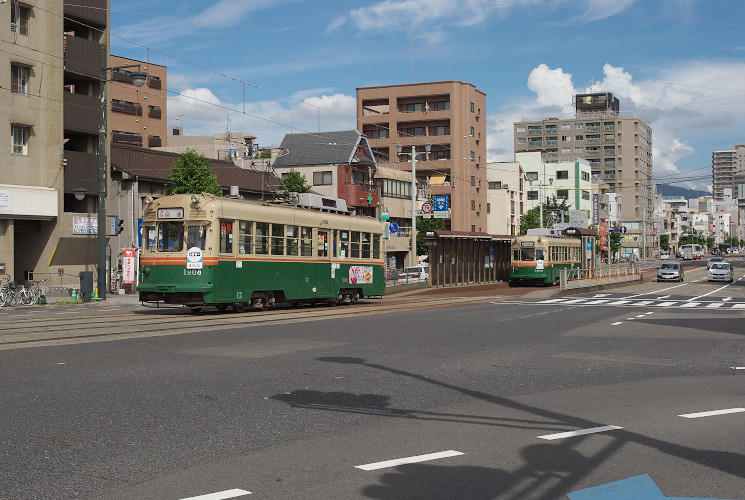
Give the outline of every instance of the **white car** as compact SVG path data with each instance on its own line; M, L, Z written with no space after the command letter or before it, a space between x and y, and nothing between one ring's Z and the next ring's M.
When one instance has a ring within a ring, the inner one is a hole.
M732 283L733 281L733 272L732 268L729 263L723 262L716 262L710 265L708 272L708 281L724 281Z
M660 260L668 260L670 259L670 255L668 253L664 253L659 256Z
M429 266L418 265L420 266L406 267L403 272L399 274L399 282L411 282L428 281L429 277Z

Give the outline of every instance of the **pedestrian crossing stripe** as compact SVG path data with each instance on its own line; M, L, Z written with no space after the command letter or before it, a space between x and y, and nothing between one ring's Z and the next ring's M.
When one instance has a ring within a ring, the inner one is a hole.
M623 299L615 300L611 298L598 299L594 297L588 297L584 298L555 298L538 301L539 304L574 305L581 306L596 305L637 307L641 306L665 308L685 308L720 309L745 310L745 303L724 301L720 302L697 302L684 299L676 300L662 300L658 299L646 300L637 300Z

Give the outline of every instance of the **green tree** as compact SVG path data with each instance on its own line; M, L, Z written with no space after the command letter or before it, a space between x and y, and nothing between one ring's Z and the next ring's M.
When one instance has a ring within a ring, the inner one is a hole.
M222 190L218 183L215 175L210 171L210 160L192 150L187 150L175 162L168 176L168 185L167 194L198 194L203 192L210 193L216 196L222 196Z
M561 222L562 214L565 221L568 220L569 210L570 208L567 204L567 200L563 199L559 202L555 196L546 201L543 205L543 227L552 228L556 222ZM540 207L534 207L526 212L521 218L520 229L520 235L525 235L528 229L540 228Z
M283 177L282 183L281 187L289 192L306 193L310 192L311 186L307 184L305 176L301 174L293 169L290 169Z
M423 243L426 231L446 230L444 219L438 218L416 218L417 238L417 255L429 255L429 249Z
M664 234L659 236L659 244L661 249L667 251L671 250L670 249L670 236L668 235L664 235Z

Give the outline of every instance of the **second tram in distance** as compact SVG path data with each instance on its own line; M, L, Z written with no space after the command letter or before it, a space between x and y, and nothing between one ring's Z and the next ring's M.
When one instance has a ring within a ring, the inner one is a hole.
M138 292L141 301L184 305L195 311L210 305L222 310L230 306L239 313L247 308L264 309L276 303L352 303L365 296L382 296L385 291L384 261L381 250L383 224L374 218L348 215L343 200L306 196L307 200L325 201L321 210L285 203L270 203L221 198L204 193L200 195L173 195L150 201L145 208ZM337 201L344 205L332 208Z
M526 283L551 285L559 283L561 269L581 269L581 247L582 243L580 239L569 237L557 237L529 235L513 238L511 246L510 279L510 286Z

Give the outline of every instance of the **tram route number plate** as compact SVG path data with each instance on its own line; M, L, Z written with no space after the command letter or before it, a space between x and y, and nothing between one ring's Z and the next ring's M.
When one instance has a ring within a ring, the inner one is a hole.
M191 247L187 252L187 256L186 269L203 269L203 255L202 250L198 247Z

